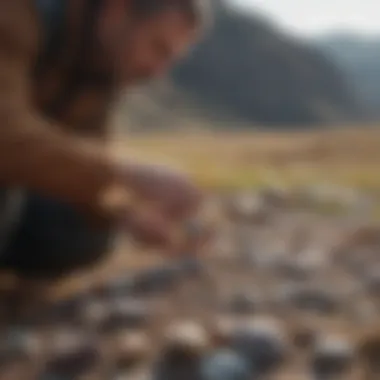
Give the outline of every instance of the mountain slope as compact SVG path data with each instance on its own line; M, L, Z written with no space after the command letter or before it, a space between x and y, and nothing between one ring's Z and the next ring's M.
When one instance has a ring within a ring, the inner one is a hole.
M376 38L365 37L352 34L337 34L333 35L329 35L318 38L315 42L318 47L325 53L332 57L336 64L341 66L345 71L349 79L358 90L358 94L363 105L367 109L371 116L377 119L380 117L380 36Z

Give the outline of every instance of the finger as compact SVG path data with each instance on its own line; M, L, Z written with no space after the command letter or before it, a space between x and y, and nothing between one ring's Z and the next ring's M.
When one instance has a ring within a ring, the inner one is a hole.
M181 222L184 220L192 219L196 215L198 214L200 210L204 200L201 194L196 191L192 193L180 194L174 194L168 195L168 200L167 204L163 206L162 211L166 217L176 223Z

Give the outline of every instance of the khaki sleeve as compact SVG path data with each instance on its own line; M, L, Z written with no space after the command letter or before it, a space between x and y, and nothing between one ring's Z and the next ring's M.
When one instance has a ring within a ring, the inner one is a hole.
M103 209L100 201L110 188L123 189L114 170L114 164L101 147L65 132L62 126L54 125L35 111L31 104L31 93L30 72L34 61L33 57L38 41L30 31L37 29L30 20L30 8L28 11L26 0L1 1L0 8L0 183L6 186L11 185L22 186L68 202L72 202L85 209L102 213L109 211Z

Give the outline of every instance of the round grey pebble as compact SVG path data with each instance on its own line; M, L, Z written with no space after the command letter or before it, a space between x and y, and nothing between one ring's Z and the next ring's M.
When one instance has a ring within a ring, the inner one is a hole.
M213 354L204 358L201 365L201 372L202 380L252 380L249 363L243 359L244 358L232 351L228 350L222 350L216 352Z
M232 333L231 348L244 358L248 362L255 373L261 375L276 369L282 364L286 357L288 348L286 339L282 327L274 321L263 318L257 318L245 324L239 325Z

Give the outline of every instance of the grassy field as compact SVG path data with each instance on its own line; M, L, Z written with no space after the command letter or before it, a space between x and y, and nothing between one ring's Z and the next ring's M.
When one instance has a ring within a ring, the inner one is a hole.
M306 185L316 183L333 183L377 192L380 188L380 129L356 129L315 132L282 133L236 132L210 133L198 132L191 134L161 133L145 135L136 134L116 143L116 150L123 153L131 151L148 159L171 162L181 165L194 174L201 184L213 188L234 188L262 186L275 184L289 186Z

